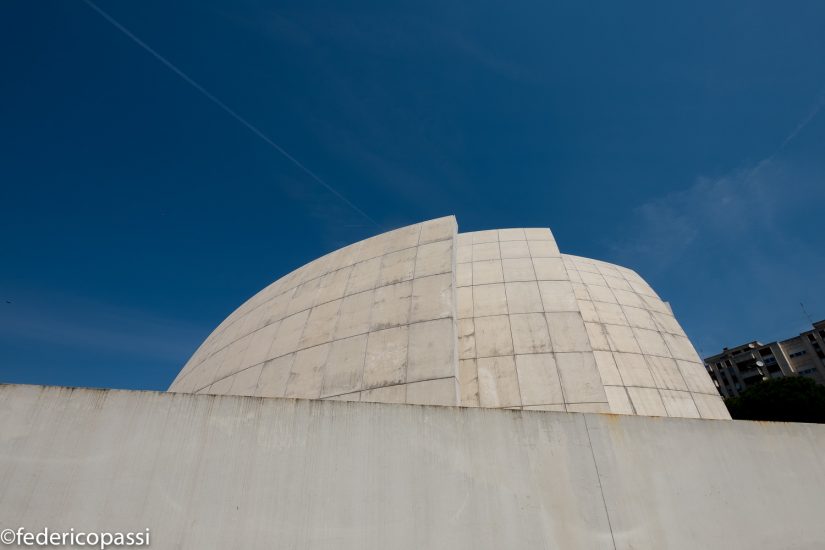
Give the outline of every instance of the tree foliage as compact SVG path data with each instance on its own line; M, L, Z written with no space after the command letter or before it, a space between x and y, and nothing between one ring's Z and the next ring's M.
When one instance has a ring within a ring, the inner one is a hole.
M825 423L825 386L819 385L811 379L799 376L767 380L750 387L738 397L728 398L725 402L733 419L821 423Z

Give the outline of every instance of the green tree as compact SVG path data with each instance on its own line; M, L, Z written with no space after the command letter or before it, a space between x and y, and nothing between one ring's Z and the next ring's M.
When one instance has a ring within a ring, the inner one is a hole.
M825 423L825 387L816 383L811 379L799 376L767 380L750 387L738 397L725 399L725 402L733 419L821 423Z

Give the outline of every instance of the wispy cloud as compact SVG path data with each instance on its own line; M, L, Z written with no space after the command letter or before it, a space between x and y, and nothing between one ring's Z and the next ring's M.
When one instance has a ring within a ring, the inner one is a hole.
M204 328L180 320L160 317L137 309L102 303L80 297L60 295L51 295L14 292L9 303L3 303L0 309L0 338L28 342L34 345L54 345L77 349L114 352L126 356L139 357L147 359L184 362L206 336Z
M819 95L817 100L806 115L788 135L779 147L779 151L783 150L786 146L798 136L818 115L825 105L825 87Z
M808 322L798 303L804 302L814 317L821 318L825 312L825 302L819 290L822 273L825 269L825 249L821 247L820 206L825 200L822 157L800 153L805 147L790 148L801 140L821 112L825 103L821 95L772 153L759 161L717 177L699 177L686 189L654 198L638 206L630 219L619 228L609 246L614 260L637 269L672 301L678 316L701 353L709 356L722 348L756 339L767 341L788 337L806 329Z
M768 160L717 178L699 177L690 188L655 198L639 206L635 211L630 231L623 235L623 239L612 244L613 253L623 258L646 259L660 269L665 269L680 257L698 240L704 240L709 234L728 239L737 238L757 224L761 226L771 222L782 200L777 191L781 188L785 191L796 182L788 181L783 173L783 168Z
M272 148L352 210L379 229L381 225L336 189L290 153L257 126L245 118L191 77L168 59L159 53L138 37L116 19L90 0L83 0L85 4L97 13L120 32L170 70L206 98Z
M777 160L791 143L810 125L825 106L825 89L807 113L772 153L756 163L718 177L699 176L691 187L649 200L636 208L631 230L612 243L611 247L615 255L625 258L647 259L650 266L658 270L666 269L697 241L721 240L742 242L743 235L762 232L766 229L776 229L773 224L778 213L791 211L788 207L802 197L811 198L824 194L822 182L783 162Z

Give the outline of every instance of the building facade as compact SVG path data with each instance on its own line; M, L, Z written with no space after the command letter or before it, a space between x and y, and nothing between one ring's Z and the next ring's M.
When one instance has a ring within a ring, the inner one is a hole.
M561 253L549 228L521 228L459 233L455 218L450 216L394 230L337 250L286 275L254 296L223 321L192 356L169 389L174 392L321 399L515 409L723 419L731 418L694 349L669 307L636 272L620 266Z
M736 397L748 388L764 380L789 376L803 376L811 378L820 384L825 384L825 320L814 323L812 329L790 339L764 344L756 340L733 348L726 348L719 354L704 359L706 369L723 397Z

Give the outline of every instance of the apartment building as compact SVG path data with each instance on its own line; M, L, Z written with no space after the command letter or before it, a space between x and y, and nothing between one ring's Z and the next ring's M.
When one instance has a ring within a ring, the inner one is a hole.
M789 339L764 344L758 341L754 341L731 348L724 348L723 352L704 359L706 369L723 397L735 397L752 385L764 380L789 376L804 376L812 378L818 383L825 384L825 320L813 323L812 329Z

